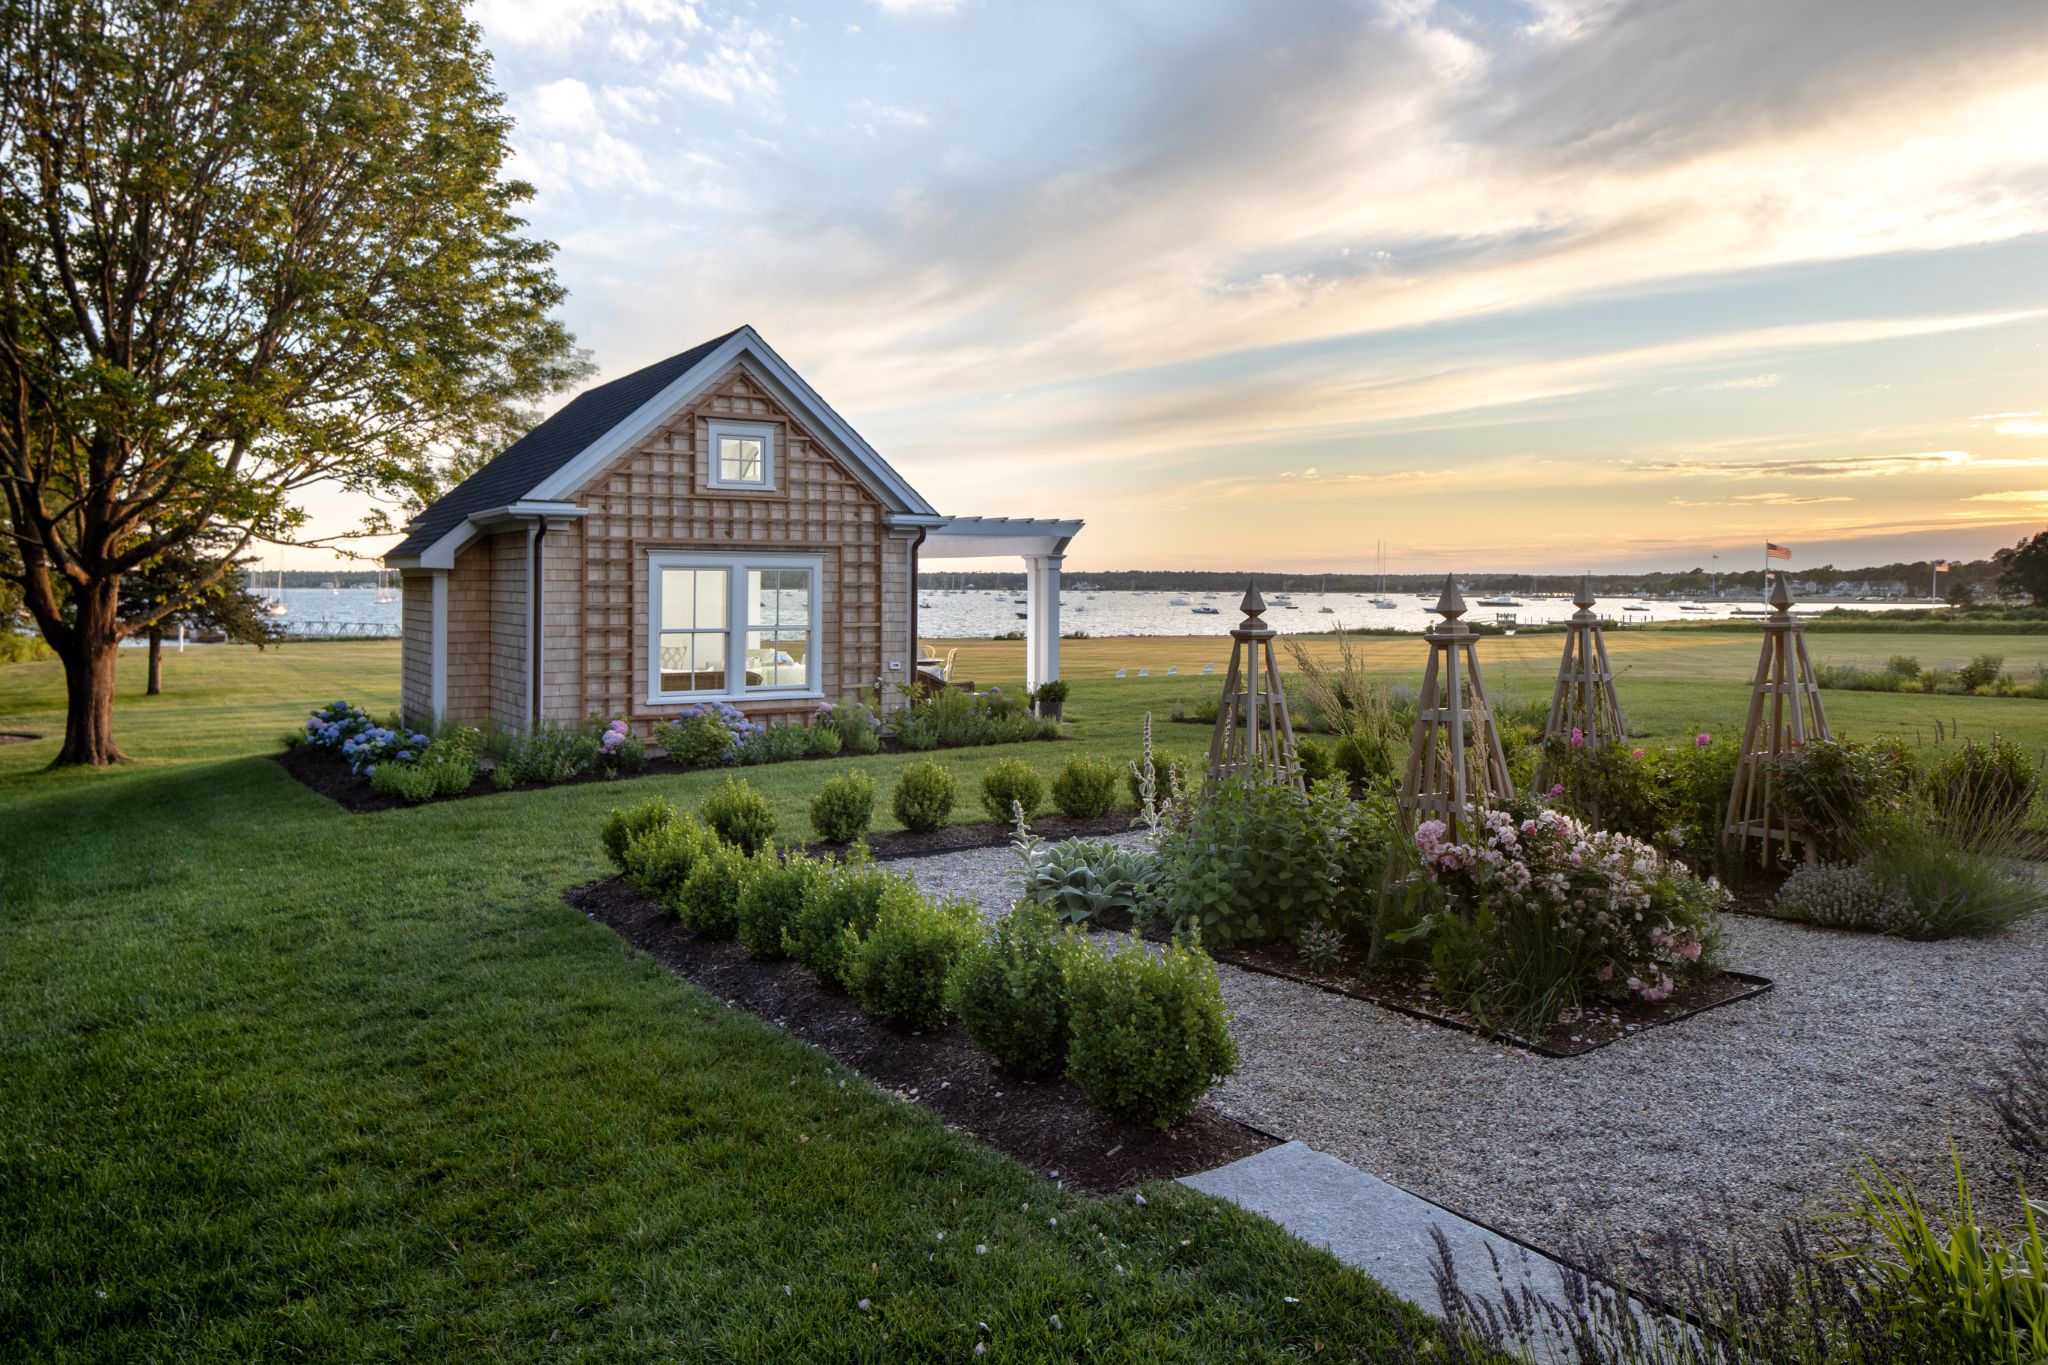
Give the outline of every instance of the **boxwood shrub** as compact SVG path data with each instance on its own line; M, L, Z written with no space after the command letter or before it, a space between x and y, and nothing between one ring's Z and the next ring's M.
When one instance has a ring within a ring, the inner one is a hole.
M932 760L926 759L908 765L899 777L892 796L892 809L896 818L906 829L916 832L927 832L938 829L947 823L958 793L958 781L951 773Z
M784 929L783 944L786 954L809 967L824 985L846 990L845 963L846 929L852 929L856 937L866 934L877 923L885 905L918 900L913 884L868 862L852 862L828 868L811 881L798 908Z
M757 855L744 875L736 905L736 935L751 956L759 960L776 960L787 956L786 935L806 899L812 883L823 874L825 866L799 853L779 859L771 855Z
M958 898L935 903L916 895L885 895L875 924L863 934L849 926L842 931L840 954L846 986L865 1011L911 1029L933 1029L945 1019L951 977L962 955L979 939L983 923L976 902Z
M865 836L871 823L875 799L875 787L871 778L857 769L850 769L825 781L812 799L809 809L810 823L820 838L831 842L849 844Z
M676 808L666 797L654 796L625 809L613 807L600 825L600 839L607 856L614 865L623 871L626 867L626 846L631 839L652 829L674 823L680 817Z
M1043 780L1031 766L1020 759L1002 758L992 764L982 777L980 791L982 805L992 820L1006 822L1013 818L1013 806L1021 809L1026 820L1030 818L1044 805L1045 789Z
M1147 1122L1164 1129L1187 1115L1211 1086L1237 1069L1238 1054L1227 1028L1227 1015L1214 962L1196 946L1182 941L1168 944L1155 954L1135 935L1113 955L1094 950L1075 955L1066 965L1070 1037L1066 1069L1093 1105L1112 1116Z
M1087 948L1082 938L1066 929L1053 911L1025 905L1000 921L992 934L971 945L954 971L952 1003L971 1039L1010 1071L1025 1079L1055 1075L1064 1070L1069 1038L1066 976L1072 959Z
M1119 770L1110 760L1075 754L1064 763L1051 784L1052 804L1061 814L1077 819L1093 819L1107 814L1116 804Z
M773 809L766 797L741 778L728 776L722 785L700 804L698 815L718 837L749 856L767 848L777 823Z
M692 818L683 815L667 823L655 825L629 837L625 846L624 859L625 873L637 890L671 914L676 913L681 890L699 860L716 845L716 839Z
M701 854L680 889L677 905L679 918L685 926L708 937L726 939L734 937L738 930L738 902L748 873L753 869L754 861L724 842L715 842Z

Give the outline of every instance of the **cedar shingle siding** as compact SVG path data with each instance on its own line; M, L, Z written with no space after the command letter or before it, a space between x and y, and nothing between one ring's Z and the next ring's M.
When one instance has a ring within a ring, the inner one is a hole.
M811 433L736 365L648 439L589 482L574 500L591 510L576 534L549 538L548 555L559 564L573 539L580 564L580 629L560 643L565 656L580 651L579 663L565 671L580 685L577 716L623 715L651 724L681 707L646 703L651 602L648 556L654 550L802 553L822 556L819 653L821 691L838 698L872 686L883 673L883 576L887 509L822 447ZM719 417L777 424L775 490L709 488L708 422ZM808 700L766 699L739 704L751 714L808 713L817 703ZM544 598L551 625L564 619L558 602ZM899 575L896 596L907 591Z
M541 717L566 724L623 715L643 732L681 707L647 703L651 593L648 555L655 550L816 555L822 559L817 650L821 692L834 699L877 686L888 659L909 661L910 542L889 536L887 507L822 445L814 434L736 363L657 431L588 480L572 497L589 515L541 533ZM522 528L479 537L457 555L448 577L446 708L457 719L523 728L529 712L531 618L528 605L529 531ZM721 417L776 425L774 489L709 488L708 423ZM430 693L431 606L428 576L405 576L405 703L409 718L424 718ZM814 699L766 699L738 703L756 717L809 714Z

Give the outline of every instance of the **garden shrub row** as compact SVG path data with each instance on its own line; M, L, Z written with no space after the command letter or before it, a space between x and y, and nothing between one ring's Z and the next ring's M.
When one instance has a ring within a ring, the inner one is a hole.
M2003 656L1980 653L1963 665L1925 668L1911 655L1895 655L1880 668L1857 663L1816 665L1816 684L1825 689L1956 696L1963 695L2048 699L2048 668L2037 668L2034 679L2018 681L2005 669Z
M730 823L710 798L693 814L680 813L666 798L655 797L605 817L600 844L636 889L695 932L714 938L735 938L756 959L794 958L829 988L849 992L866 1012L904 1028L930 1030L957 1013L972 1040L1021 1076L1069 1073L1094 1105L1115 1116L1165 1127L1185 1116L1236 1062L1215 965L1193 944L1174 943L1156 952L1135 938L1118 952L1107 953L1064 925L1056 912L1027 905L989 931L972 900L927 898L910 882L858 856L837 864L728 838Z

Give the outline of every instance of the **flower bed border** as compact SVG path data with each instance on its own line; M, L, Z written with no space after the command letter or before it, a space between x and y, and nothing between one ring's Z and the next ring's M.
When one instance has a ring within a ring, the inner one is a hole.
M812 1045L883 1089L932 1110L939 1118L1067 1187L1098 1195L1210 1169L1281 1144L1280 1139L1223 1114L1206 1101L1171 1130L1110 1118L1089 1106L1070 1078L1026 1082L1008 1074L970 1041L957 1021L927 1032L901 1030L865 1015L850 997L829 990L798 962L757 962L735 941L704 938L671 920L617 875L568 889L562 900L694 986Z
M376 792L368 779L352 772L344 761L310 745L302 744L271 754L270 758L302 785L354 815L418 806L598 782L632 781L654 776L720 771L742 775L757 768L781 767L798 763L842 763L872 755L805 755L768 764L739 766L689 767L675 764L664 755L650 753L643 768L634 772L589 771L557 783L521 784L501 791L481 769L466 791L420 803L410 803ZM908 750L892 737L882 738L879 754L918 753L928 757L990 749L1006 750L1067 742L1065 735L1002 744L921 750ZM990 846L985 844L959 844L959 848Z
M1628 1008L1641 1022L1590 1041L1573 1043L1567 1030L1564 1041L1531 1039L1507 1030L1487 1028L1468 1016L1429 1008L1427 991L1401 988L1398 982L1376 987L1371 978L1353 974L1335 975L1311 974L1277 959L1278 945L1267 945L1264 950L1232 947L1207 948L1214 961L1260 975L1291 981L1330 993L1364 1001L1400 1014L1498 1042L1547 1058L1566 1059L1582 1056L1625 1039L1637 1037L1651 1028L1672 1024L1738 1001L1756 998L1774 987L1772 979L1728 968L1675 994L1670 1001L1651 1008L1632 1003ZM1739 983L1742 989L1714 994L1716 987L1728 982ZM1163 934L1153 932L1146 937L1163 939Z

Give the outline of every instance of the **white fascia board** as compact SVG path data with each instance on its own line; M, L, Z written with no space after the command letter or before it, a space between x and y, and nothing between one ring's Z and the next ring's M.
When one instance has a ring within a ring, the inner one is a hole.
M492 525L514 525L538 519L553 520L582 518L588 515L588 509L572 503L526 499L500 508L487 509L470 515L417 557L415 562L418 567L428 569L452 569L455 557L471 542Z
M747 361L746 369L787 407L803 416L846 464L900 513L936 516L934 510L764 342L750 326L738 332L528 493L529 502L568 499L596 474L651 435L680 408L693 401L735 362Z

